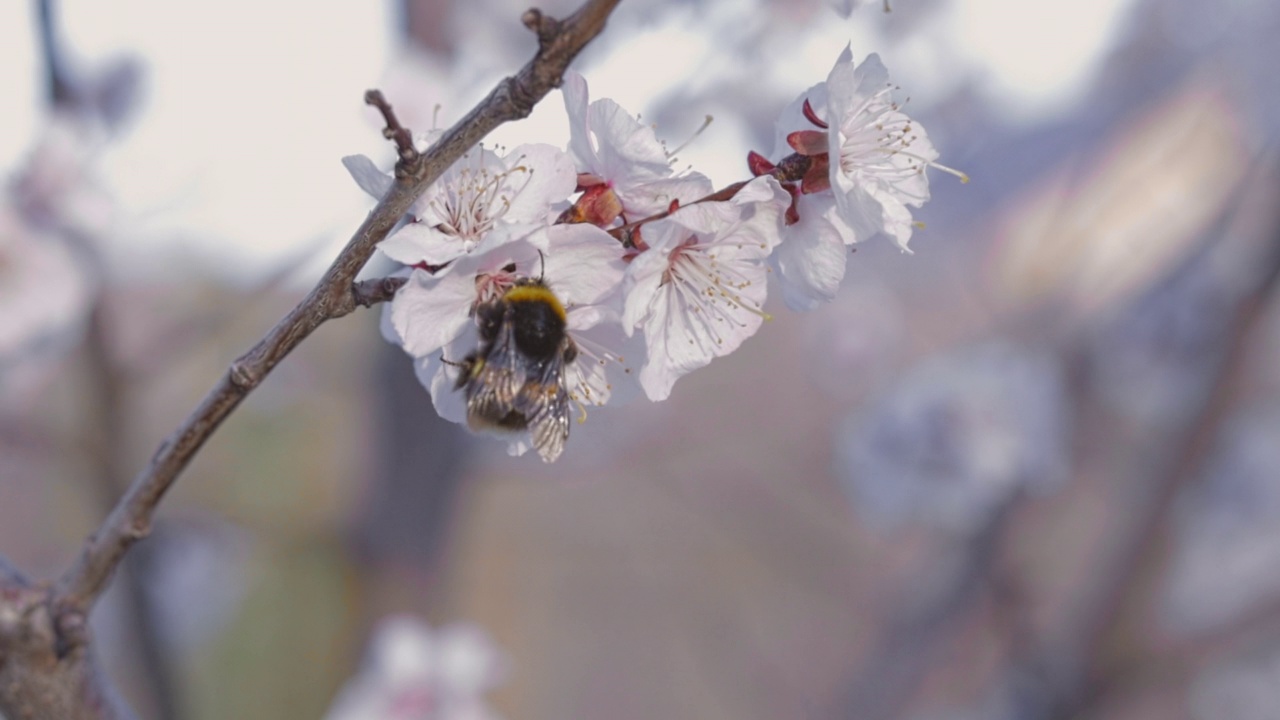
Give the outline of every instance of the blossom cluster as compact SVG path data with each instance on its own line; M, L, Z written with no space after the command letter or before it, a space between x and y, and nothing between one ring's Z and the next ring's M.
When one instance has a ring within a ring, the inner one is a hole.
M563 306L565 330L575 350L567 360L562 379L576 414L584 418L586 407L616 403L641 391L651 402L666 399L679 378L740 347L769 317L764 308L772 274L790 308L806 311L833 297L844 275L848 245L885 233L905 251L914 226L910 209L929 200L927 167L942 167L925 131L901 110L883 65L875 54L856 65L847 47L825 80L801 94L778 120L777 145L770 157L750 152L747 165L753 177L717 191L706 177L694 171L677 172L656 133L610 99L590 100L585 79L571 72L564 78L563 95L571 129L567 150L537 143L504 151L477 148L454 165L416 202L398 229L378 246L383 254L404 266L405 283L383 314L383 333L415 358L418 375L444 418L461 423L468 413L458 377L479 342L477 309L532 278L546 285ZM343 162L364 191L381 198L393 181L365 156L350 156ZM560 449L537 446L544 460L554 460ZM515 454L529 448L527 436L511 441Z
M383 619L376 625L360 672L345 684L326 715L326 720L495 720L496 716L483 697L505 676L505 662L485 631L474 625L464 624L435 629L414 616L395 615Z

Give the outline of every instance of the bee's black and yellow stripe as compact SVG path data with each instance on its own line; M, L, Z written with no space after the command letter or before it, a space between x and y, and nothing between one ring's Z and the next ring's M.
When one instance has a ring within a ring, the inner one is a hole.
M541 280L523 279L507 290L501 298L475 309L481 345L462 362L464 370L456 386L465 390L468 410L468 425L475 430L529 430L533 444L545 461L553 461L561 453L569 432L569 396L565 384L565 366L576 358L577 348L566 332L567 313L559 298Z

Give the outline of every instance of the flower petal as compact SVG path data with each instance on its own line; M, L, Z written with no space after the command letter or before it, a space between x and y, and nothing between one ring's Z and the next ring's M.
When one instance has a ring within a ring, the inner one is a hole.
M811 220L802 214L802 222L791 228L783 242L775 250L774 260L786 305L796 311L809 311L834 297L845 274L848 250L838 231L827 219L819 216Z
M359 187L375 199L379 200L383 197L394 182L392 177L378 169L371 159L363 155L351 155L342 158L342 163Z
M511 186L505 194L510 198L510 205L503 218L506 223L542 223L546 220L552 204L563 201L576 191L577 173L572 158L558 148L548 144L525 144L508 152L504 159L510 168L518 165L528 168L531 174L527 178L521 177L522 173L509 173L508 182Z
M555 225L547 229L548 245L544 271L548 283L557 296L566 306L593 305L605 302L608 297L621 292L626 265L623 260L623 249L618 241L597 226L586 224Z
M450 272L435 277L422 270L415 270L392 301L391 324L401 346L414 357L421 358L435 353L460 335L470 322L469 314L476 295L474 274Z

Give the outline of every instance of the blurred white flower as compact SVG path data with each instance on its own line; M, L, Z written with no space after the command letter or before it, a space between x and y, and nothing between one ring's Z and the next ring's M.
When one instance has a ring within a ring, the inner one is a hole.
M96 237L112 224L117 211L111 198L102 188L95 174L96 160L105 147L101 129L81 118L61 113L55 113L48 117L44 130L21 169L10 182L8 190L16 211L30 224L54 229L78 231Z
M1052 488L1066 475L1069 424L1061 370L1054 359L1002 342L993 342L930 359L907 372L870 410L849 418L838 432L836 444L836 469L859 512L873 524L890 527L911 518L957 532L975 531L1017 491Z
M457 625L435 630L414 616L402 615L385 618L376 626L360 673L343 687L326 716L326 720L489 720L497 717L484 703L482 695L498 683L505 671L497 650L483 630L473 625Z
M88 279L68 248L55 235L28 226L6 204L0 204L0 395L10 400L30 392L40 385L40 380L56 369L54 360L77 341L89 308L92 294ZM16 402L21 405L25 400L19 397Z
M848 18L857 7L861 4L861 0L828 0L829 5L841 18Z
M1280 509L1280 407L1273 406L1237 416L1227 425L1201 482L1191 487L1179 498L1176 548L1165 604L1166 617L1179 629L1192 632L1204 630L1280 593L1280 526L1275 521Z

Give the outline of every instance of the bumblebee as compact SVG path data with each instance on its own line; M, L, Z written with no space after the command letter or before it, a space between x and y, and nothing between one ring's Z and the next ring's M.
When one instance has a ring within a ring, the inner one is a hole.
M465 391L468 427L476 431L484 430L514 432L529 431L532 444L545 462L554 462L562 452L569 433L570 417L569 394L565 386L566 366L577 358L578 349L566 331L567 315L562 303L541 279L520 279L498 299L477 306L475 314L480 340L478 348L457 365L462 369L454 388Z

